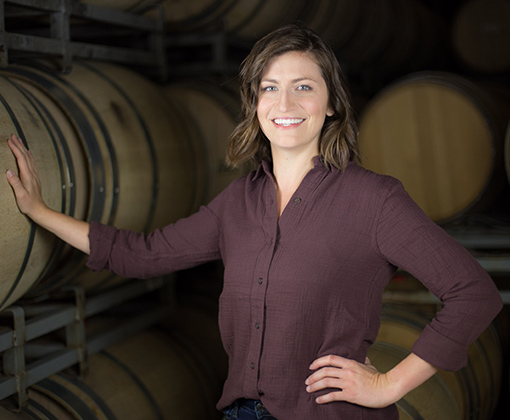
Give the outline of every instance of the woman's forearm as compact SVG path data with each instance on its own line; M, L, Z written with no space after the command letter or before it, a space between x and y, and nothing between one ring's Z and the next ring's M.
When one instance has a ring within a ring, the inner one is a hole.
M90 224L84 221L78 220L72 217L53 210L47 207L31 217L34 222L41 226L72 246L87 254L90 254L90 245L89 236Z
M386 373L388 380L392 387L392 389L395 394L394 398L396 402L403 397L409 392L416 388L434 375L438 370L437 368L413 353L411 353L393 368Z

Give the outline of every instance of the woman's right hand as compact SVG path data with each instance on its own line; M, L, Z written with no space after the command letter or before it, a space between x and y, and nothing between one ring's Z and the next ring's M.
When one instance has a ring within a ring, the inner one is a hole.
M24 145L21 139L13 133L7 142L17 161L19 172L19 176L11 169L7 170L6 175L9 183L13 189L19 210L32 219L37 219L37 215L43 212L47 207L43 199L40 180L37 171L35 161L31 152Z
M24 145L19 137L13 134L8 141L8 145L16 158L19 171L19 176L11 169L7 170L6 174L8 181L13 188L19 210L39 225L51 232L66 242L78 249L88 254L90 253L89 231L90 227L89 223L75 219L72 217L50 209L45 203L43 199L41 185L34 159L32 154Z

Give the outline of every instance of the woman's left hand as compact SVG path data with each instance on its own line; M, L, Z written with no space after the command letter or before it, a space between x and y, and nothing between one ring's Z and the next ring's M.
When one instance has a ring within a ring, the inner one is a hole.
M307 392L311 393L328 388L338 389L316 398L316 402L320 404L336 401L345 401L368 407L377 408L385 407L400 399L388 375L378 372L367 357L365 364L339 356L331 355L319 358L312 363L310 369L317 371L309 376L305 382Z

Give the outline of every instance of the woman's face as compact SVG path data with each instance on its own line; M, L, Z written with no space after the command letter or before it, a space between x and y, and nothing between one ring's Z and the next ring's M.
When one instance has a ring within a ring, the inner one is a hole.
M269 62L261 80L258 99L257 114L260 126L262 130L271 143L272 154L279 151L304 151L315 156L319 153L318 142L326 116L332 116L333 112L329 105L329 99L327 87L320 68L308 53L300 52L290 52L274 58Z

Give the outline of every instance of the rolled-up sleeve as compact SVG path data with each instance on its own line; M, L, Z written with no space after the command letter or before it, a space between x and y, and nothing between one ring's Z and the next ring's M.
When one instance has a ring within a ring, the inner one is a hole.
M221 232L219 220L209 207L203 206L197 213L155 231L148 235L127 230L119 229L96 222L92 222L89 235L90 243L90 253L86 265L94 271L109 270L122 277L143 278L149 278L168 274L177 270L186 269L205 262L215 260L220 258L219 240Z
M468 348L489 325L502 308L502 302L499 292L491 278L470 253L441 228L431 221L409 196L400 183L396 184L386 198L377 229L377 242L380 251L388 261L419 279L444 305L435 318L425 328L411 350L417 355L440 369L453 371L461 368L467 364Z
M86 265L94 271L102 271L107 265L111 251L117 235L117 230L115 227L106 225L93 221L91 224L89 233L90 249L90 253Z

